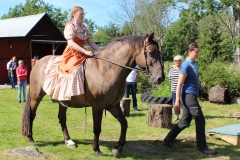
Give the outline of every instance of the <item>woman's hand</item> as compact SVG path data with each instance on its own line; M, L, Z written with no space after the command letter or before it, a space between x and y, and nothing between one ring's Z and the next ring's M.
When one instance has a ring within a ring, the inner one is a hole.
M180 102L179 101L177 102L176 100L174 107L175 110L179 110L180 108Z
M85 54L90 57L94 57L95 55L93 51L87 51L86 49Z

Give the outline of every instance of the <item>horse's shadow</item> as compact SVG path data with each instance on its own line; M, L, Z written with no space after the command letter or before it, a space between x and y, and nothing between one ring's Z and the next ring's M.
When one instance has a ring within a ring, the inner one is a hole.
M218 153L218 154L213 156L203 155L205 154L198 153L196 146L196 141L194 140L188 139L190 140L176 140L176 143L180 146L176 149L165 148L160 140L145 140L127 141L127 142L123 149L121 156L121 158L128 158L130 157L134 159L181 159L191 159L197 156L199 160L200 159L208 158L210 157L221 158L222 156L226 157L226 156L230 159L236 159L237 157L233 155L237 155L238 153L236 146L228 145L220 145L222 146L215 148ZM93 141L88 139L80 140L73 139L78 145L77 149L81 150L81 146L87 146L92 147L92 143ZM51 145L54 146L64 145L63 141L45 142L41 141L37 141L36 147L37 146L47 146ZM111 153L112 148L117 144L117 141L99 141L100 145L100 150L102 146L103 147L107 147ZM114 155L112 155L103 153L105 157L110 157ZM216 146L216 144L210 143L207 144L211 146ZM226 154L226 150L228 151Z
M133 117L142 117L147 115L144 113L138 112L140 113L132 113L128 116L126 116L126 118Z

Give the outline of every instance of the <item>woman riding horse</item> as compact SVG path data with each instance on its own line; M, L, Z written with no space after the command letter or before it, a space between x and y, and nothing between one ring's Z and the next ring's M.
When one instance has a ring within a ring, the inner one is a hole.
M120 108L120 101L124 94L126 83L126 78L129 74L131 70L129 67L134 68L137 64L141 69L145 68L151 82L160 84L165 78L163 68L162 56L159 50L158 42L154 41L154 34L142 36L130 36L122 37L112 42L102 49L98 51L98 56L85 60L85 90L84 95L71 96L70 106L75 108L92 107L93 127L94 138L92 146L96 156L103 155L99 147L99 138L101 131L102 118L104 109L110 112L119 122L121 127L120 132L120 136L117 144L112 151L115 157L119 157L126 142L127 121ZM45 72L49 62L54 57L59 57L49 55L40 59L33 68L30 77L30 89L23 116L22 127L22 135L27 136L29 142L34 142L33 135L33 122L36 116L36 112L39 104L46 93L43 89L47 76ZM58 116L61 126L64 138L64 140L69 148L75 148L76 144L72 141L68 132L66 121L66 114L68 107L59 106L59 111ZM60 84L51 84L55 86ZM80 87L79 85L75 87Z
M85 50L83 47L84 42L85 42L94 49L97 50L100 48L90 39L90 33L87 29L83 24L84 12L83 8L79 7L80 6L75 6L71 11L71 16L70 20L66 25L64 31L64 35L67 40L67 46L63 53L62 57L52 57L49 61L49 63L46 71L47 77L46 81L44 85L43 89L47 94L51 96L53 100L58 100L62 106L67 107L70 105L70 101L72 96L84 94L84 90L83 83L84 85L83 72L83 67L82 63L85 61L88 56L94 56L94 52ZM60 60L60 65L58 64ZM80 85L80 87L76 86Z

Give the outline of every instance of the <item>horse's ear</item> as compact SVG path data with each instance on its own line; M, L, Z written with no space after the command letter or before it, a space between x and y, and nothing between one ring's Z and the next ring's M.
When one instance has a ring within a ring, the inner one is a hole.
M148 38L148 42L151 42L149 41L153 40L154 35L154 31L153 34L152 32Z
M161 40L164 35L161 36L154 39L158 42L160 41L160 38Z

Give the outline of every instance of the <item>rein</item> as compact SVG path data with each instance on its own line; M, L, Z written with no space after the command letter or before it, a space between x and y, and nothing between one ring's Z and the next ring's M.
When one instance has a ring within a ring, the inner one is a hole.
M119 64L120 63L113 62L103 58L96 57L94 53L93 52L94 57L93 58L99 59L113 64L118 66L132 70L137 69L139 73L140 72L148 74L149 72L149 67L147 63L147 55L146 48L149 44L149 43L145 45L144 46L144 52L146 64L146 70L138 69L139 68L134 68Z
M146 70L142 70L135 68L130 67L123 65L120 64L115 62L110 61L106 59L97 57L92 57L98 59L105 61L106 61L113 64L121 67L126 68L131 70L136 69L140 72L146 73Z

